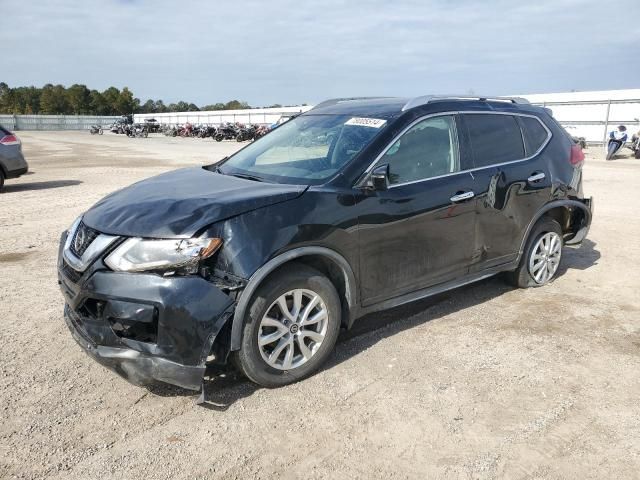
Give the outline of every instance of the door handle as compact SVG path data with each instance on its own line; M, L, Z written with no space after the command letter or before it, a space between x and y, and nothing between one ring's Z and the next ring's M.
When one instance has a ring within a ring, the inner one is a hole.
M473 198L475 195L473 191L465 191L467 192L463 192L457 193L450 198L450 201L454 203L460 202L466 200Z
M544 172L538 172L533 174L526 180L530 183L535 183L540 181L546 178L546 176Z

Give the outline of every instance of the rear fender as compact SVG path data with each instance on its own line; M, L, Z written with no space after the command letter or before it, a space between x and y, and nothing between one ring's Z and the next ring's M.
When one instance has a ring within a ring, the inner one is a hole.
M529 224L522 239L518 255L518 260L523 255L526 242L532 229L539 219L550 211L558 207L573 211L577 210L581 212L583 216L580 225L577 226L575 235L564 242L568 245L575 245L581 243L586 236L590 227L592 218L592 212L593 198L581 200L572 200L566 199L553 201L548 203L536 213ZM564 231L566 226L562 225Z

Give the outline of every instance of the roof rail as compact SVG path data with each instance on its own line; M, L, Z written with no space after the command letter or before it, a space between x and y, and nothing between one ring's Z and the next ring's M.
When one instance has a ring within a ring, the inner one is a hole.
M349 97L329 99L315 105L311 110L314 110L318 108L323 107L334 105L343 102L350 101L367 100L385 98L392 98L390 97L385 97L372 96L368 97Z
M410 100L403 106L402 111L405 111L412 108L430 103L430 102L440 100L476 100L485 101L489 100L510 102L516 104L529 104L530 102L524 98L518 97L494 96L464 95L427 95L423 96L415 97Z

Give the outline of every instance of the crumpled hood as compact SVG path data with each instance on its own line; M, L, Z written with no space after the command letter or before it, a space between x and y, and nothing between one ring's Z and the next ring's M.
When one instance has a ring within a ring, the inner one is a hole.
M265 183L215 173L199 167L191 167L170 172L144 180L106 196L85 213L83 221L86 225L101 232L113 235L134 236L153 238L189 238L208 225L252 210L296 198L306 191L307 186Z

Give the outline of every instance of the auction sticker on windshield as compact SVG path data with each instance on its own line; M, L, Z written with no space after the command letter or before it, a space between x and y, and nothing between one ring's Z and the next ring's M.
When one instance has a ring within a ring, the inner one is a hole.
M358 117L354 117L345 122L345 125L366 126L364 127L380 128L385 125L386 121L382 119L368 118Z

